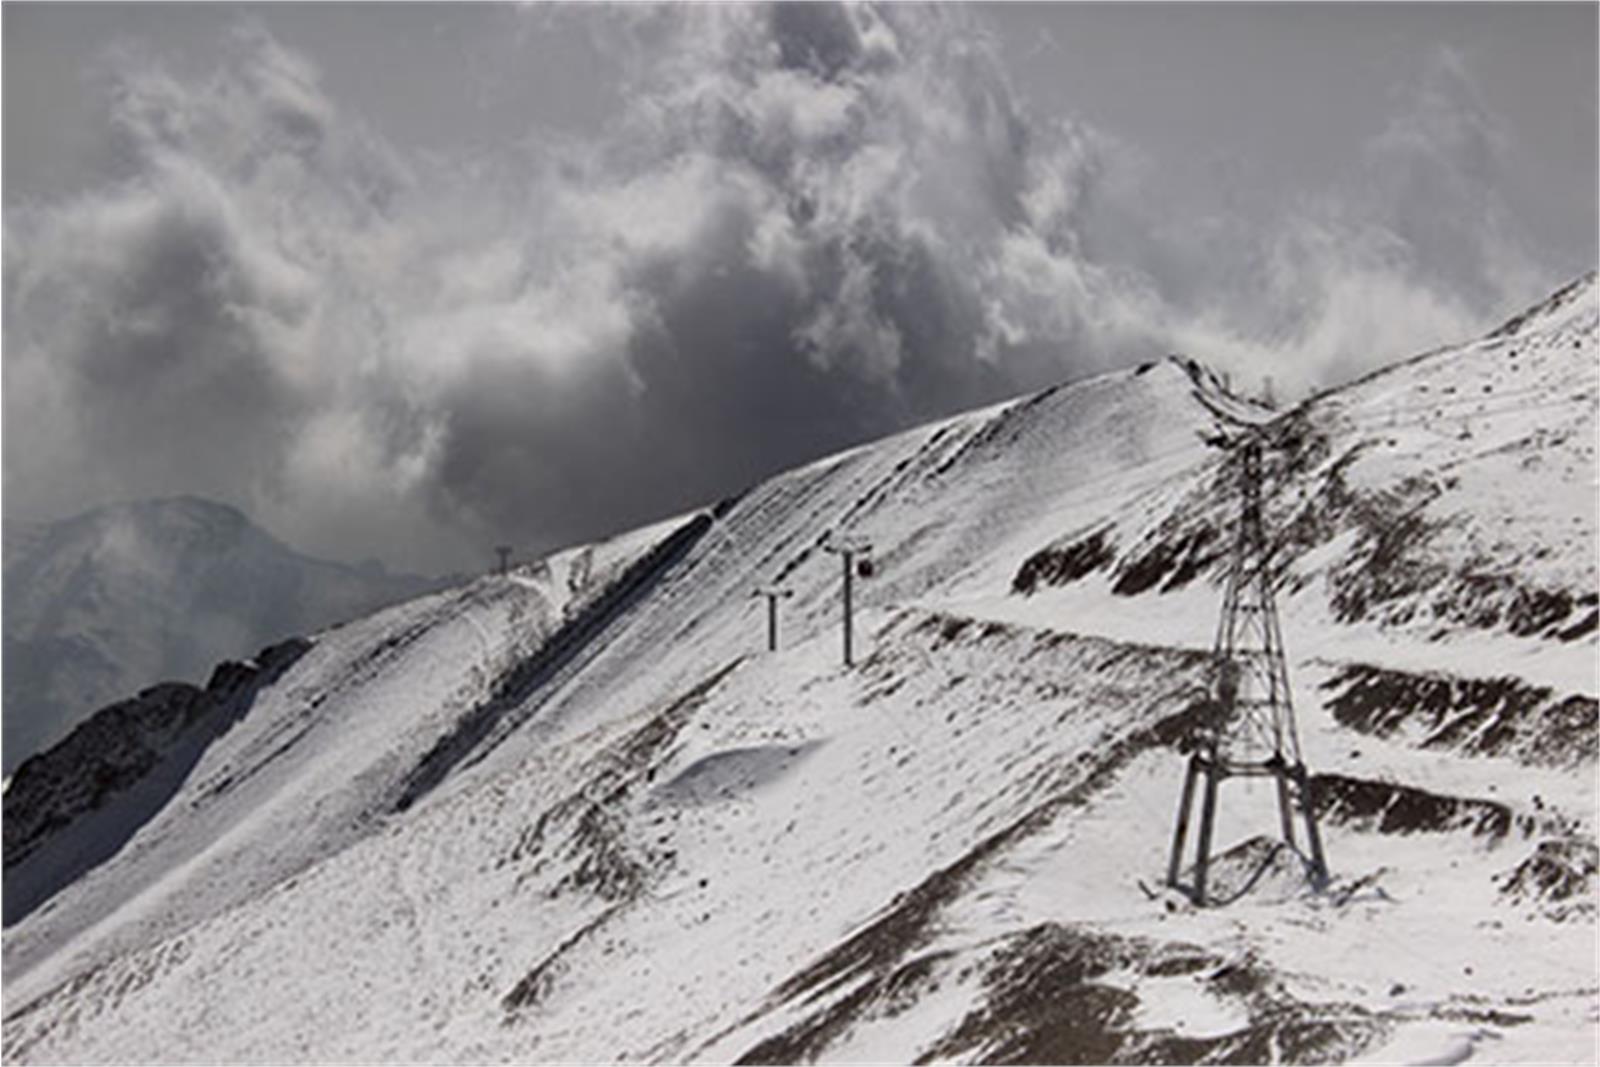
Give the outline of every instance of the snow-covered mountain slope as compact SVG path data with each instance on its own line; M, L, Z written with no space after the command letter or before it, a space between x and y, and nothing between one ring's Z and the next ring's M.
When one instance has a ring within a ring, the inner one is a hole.
M1596 293L1592 276L1492 337L1406 362L1278 416L1235 398L1198 364L1170 359L960 416L791 471L715 507L315 635L279 672L190 714L197 739L97 798L18 777L6 797L6 889L48 876L43 859L99 841L126 808L114 854L52 892L5 932L5 1055L21 1061L685 1061L1590 1061L1595 1051L1595 517ZM1273 442L1266 508L1286 571L1281 596L1296 702L1334 880L1318 894L1262 838L1276 826L1269 787L1252 779L1224 786L1215 882L1234 902L1203 910L1160 888L1183 765L1179 752L1213 628L1231 504L1207 438L1224 422L1262 423ZM822 550L828 534L871 540L874 576L856 581L857 665L840 664L839 558ZM767 654L759 584L785 583L781 651ZM13 856L10 824L32 827L30 851Z
M25 757L64 736L76 723L106 703L161 680L202 681L219 660L244 656L266 643L363 615L437 587L426 579L321 561L298 554L258 528L236 509L193 496L112 505L47 525L6 521L4 564L4 761L9 775Z

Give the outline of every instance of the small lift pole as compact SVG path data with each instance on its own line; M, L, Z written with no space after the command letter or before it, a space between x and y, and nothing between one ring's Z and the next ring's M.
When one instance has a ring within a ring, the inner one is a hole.
M777 651L779 646L778 611L778 602L782 599L790 599L794 591L777 587L762 587L755 591L751 596L765 598L767 607L767 621L768 651Z
M842 591L843 609L843 662L847 667L853 665L852 628L853 624L852 585L857 565L857 556L861 557L860 565L864 570L870 566L871 543L866 540L851 536L836 537L829 533L823 544L824 549L841 557L843 568L843 587Z

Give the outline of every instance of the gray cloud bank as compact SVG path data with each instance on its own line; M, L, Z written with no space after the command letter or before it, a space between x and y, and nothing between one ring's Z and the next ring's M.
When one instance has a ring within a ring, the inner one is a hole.
M1496 194L1506 151L1458 56L1442 51L1332 191L1312 191L1268 222L1166 209L1140 150L1068 118L1031 115L1010 88L995 46L962 8L783 5L588 9L628 72L622 115L592 138L514 142L489 155L448 159L400 150L322 91L317 70L258 27L242 26L225 44L209 77L181 79L130 53L109 64L100 141L109 182L70 198L8 205L5 214L5 488L11 513L57 514L104 500L189 492L238 503L293 543L315 553L423 568L478 564L498 539L536 550L602 534L729 492L775 470L942 413L1178 348L1291 392L1481 328L1561 281L1522 240Z

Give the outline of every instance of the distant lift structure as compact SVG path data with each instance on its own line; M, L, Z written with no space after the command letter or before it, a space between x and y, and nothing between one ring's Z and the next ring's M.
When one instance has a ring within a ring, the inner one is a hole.
M1295 832L1296 808L1305 828L1307 876L1317 889L1327 882L1327 869L1317 824L1309 775L1302 759L1292 702L1282 634L1274 597L1271 553L1263 528L1261 489L1263 474L1263 437L1252 428L1225 440L1229 450L1222 466L1224 485L1231 474L1241 507L1232 547L1223 603L1215 636L1206 697L1202 700L1172 840L1166 884L1187 892L1196 905L1205 905L1219 785L1228 777L1269 776L1275 778L1282 837L1290 848L1299 853ZM1201 784L1198 838L1191 885L1180 884L1185 846L1197 783Z
M875 570L871 557L872 543L863 537L847 534L836 535L830 531L825 537L822 546L826 552L839 555L842 562L842 610L843 662L846 667L853 666L853 614L852 583L854 577L871 578Z
M793 591L776 586L764 586L753 592L750 596L765 598L767 607L767 621L768 651L777 651L779 646L778 633L778 602L793 597Z

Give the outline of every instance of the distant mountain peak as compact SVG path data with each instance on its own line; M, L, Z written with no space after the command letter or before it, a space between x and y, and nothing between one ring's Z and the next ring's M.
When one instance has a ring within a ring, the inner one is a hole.
M264 644L352 618L438 587L431 579L316 559L299 553L259 527L239 508L192 494L150 499L119 501L51 523L7 523L5 554L5 756L7 769L102 705L159 681L201 681L217 660L243 657Z

